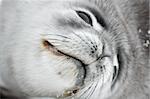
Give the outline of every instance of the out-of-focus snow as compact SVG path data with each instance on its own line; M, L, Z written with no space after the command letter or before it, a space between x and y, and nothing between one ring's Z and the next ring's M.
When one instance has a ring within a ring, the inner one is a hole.
M150 35L150 30L148 30L148 34Z
M148 30L146 36L148 33L148 40L147 38L143 44L143 46L148 47L150 46L150 37L149 39L150 35L150 30Z
M138 30L140 34L142 31L141 29Z

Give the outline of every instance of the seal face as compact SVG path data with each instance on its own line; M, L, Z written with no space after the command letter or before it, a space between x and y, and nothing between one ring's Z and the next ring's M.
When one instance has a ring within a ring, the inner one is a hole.
M30 10L26 9L20 9L17 3L11 6L16 6L11 13L16 13L16 16L23 16L17 18L14 23L11 27L14 34L11 38L14 45L12 46L7 46L8 52L12 52L10 56L13 63L9 66L12 67L13 77L15 78L20 90L24 93L31 96L44 96L63 97L67 97L86 98L87 96L91 98L98 97L100 93L105 93L111 89L112 82L116 79L116 75L118 71L119 65L118 66L117 51L119 49L114 49L115 44L112 39L113 35L109 33L107 22L104 18L103 13L95 7L88 4L79 5L75 2L73 3L66 1L66 3L61 2L57 3L53 2L49 2L43 6L38 6L42 4L35 3L35 4L28 2L30 4L23 3L22 5L33 9ZM33 15L32 13L35 13L33 12L37 12ZM17 25L19 27L14 27Z
M59 1L54 1L36 2L33 0L32 2L28 1L17 1L8 7L4 8L9 10L11 15L4 11L3 16L4 23L7 23L5 27L2 31L6 31L2 35L1 40L5 45L0 51L0 55L1 62L8 68L12 68L8 71L10 72L9 77L14 78L14 82L11 83L12 86L17 85L18 90L22 93L27 96L40 97L44 96L45 97L66 98L89 99L105 99L113 95L118 89L119 85L123 86L125 80L129 73L128 68L134 65L135 58L133 55L134 51L130 43L131 39L128 33L127 28L122 21L117 12L111 1L109 2L104 0L97 4L93 2L86 3L84 2L74 0L72 1L67 1L63 0ZM12 42L3 42L8 39ZM6 79L5 83L9 82ZM9 19L15 19L13 20L7 20ZM11 26L7 25L11 23ZM13 10L9 9L13 8Z
M117 77L119 68L118 58L117 53L118 55L118 49L113 46L116 46L113 40L113 35L109 31L108 27L107 22L102 15L104 15L98 9L92 6L86 5L82 6L78 5L72 5L63 9L63 11L59 10L62 8L52 8L51 15L49 19L51 23L46 31L41 34L43 40L42 44L44 49L46 53L49 53L50 57L49 59L51 62L56 61L55 66L51 65L53 63L49 63L49 64L59 78L63 80L64 83L68 82L70 86L66 87L62 85L63 90L59 90L53 95L58 97L66 97L87 98L85 97L93 98L100 97L99 93L103 94L111 90L112 85ZM106 85L108 87L102 87ZM100 96L103 97L105 96Z

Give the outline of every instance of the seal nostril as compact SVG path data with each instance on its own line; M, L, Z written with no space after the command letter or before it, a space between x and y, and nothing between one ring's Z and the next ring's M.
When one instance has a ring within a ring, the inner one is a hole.
M117 68L118 67L114 66L114 71L112 80L116 80L115 79L117 75Z

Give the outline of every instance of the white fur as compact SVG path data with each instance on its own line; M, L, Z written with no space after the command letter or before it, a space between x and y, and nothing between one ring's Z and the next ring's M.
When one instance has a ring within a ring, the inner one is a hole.
M0 87L4 87L10 90L17 96L26 96L30 98L37 99L42 96L46 98L63 96L66 91L68 92L73 89L77 87L82 87L74 98L79 98L82 94L87 89L91 86L96 89L92 95L91 93L93 89L89 89L81 98L86 98L85 99L89 96L90 99L103 99L107 98L112 99L126 98L134 99L137 94L141 91L144 85L141 80L139 76L133 75L137 73L141 74L142 72L139 73L138 67L142 70L139 64L138 59L143 60L143 57L139 58L141 51L135 49L140 45L140 41L136 34L136 20L134 20L130 23L130 18L134 19L134 13L130 16L126 17L121 11L118 7L122 7L121 2L117 3L118 0L114 0L112 4L112 2L100 0L91 1L86 5L95 5L99 7L102 11L104 10L107 17L103 16L107 21L111 27L111 30L104 30L98 22L92 13L78 6L72 7L75 4L81 3L82 5L86 1L74 0L43 0L45 1L37 0L27 0L23 1L19 0L4 0L1 5L0 12L0 81ZM117 66L117 70L119 67L117 56L116 46L123 48L122 53L125 53L124 56L128 60L123 60L129 62L123 70L123 73L116 85L115 91L111 90L113 72L113 66ZM81 10L87 12L92 17L93 23L93 28L80 28L80 29L66 25L67 23L63 25L58 23L62 23L59 20L66 22L70 21L72 19L86 27L91 25L87 25L75 12L74 9ZM80 61L84 63L88 64L89 71L87 72L87 76L85 79L85 86L77 86L76 83L78 75L81 73L79 66L81 65ZM63 52L70 55L69 56L63 55L58 55L50 51L43 46L42 41L43 39L48 41L52 43L58 49ZM103 52L102 49L103 43L103 39L104 39L106 47L105 49L106 53L111 56L101 59L97 59L96 55L100 56ZM94 42L94 44L98 45L97 50L91 57L90 53L92 44L91 42ZM101 73L98 71L96 66L100 66L106 65L105 70ZM145 88L146 91L140 94L142 97L146 97L147 89ZM65 39L55 34L65 36L71 39ZM99 36L104 32L104 38ZM69 41L66 43L58 40ZM114 35L116 40L111 39ZM133 52L137 52L136 56ZM94 76L98 76L94 80ZM127 73L128 78L125 77ZM146 77L144 78L143 82L145 81ZM80 59L79 61L74 58ZM125 85L119 85L123 83ZM122 90L119 90L121 86ZM146 70L145 74L148 72ZM76 58L70 57L73 56ZM130 92L132 93L130 96ZM137 88L138 90L134 89Z

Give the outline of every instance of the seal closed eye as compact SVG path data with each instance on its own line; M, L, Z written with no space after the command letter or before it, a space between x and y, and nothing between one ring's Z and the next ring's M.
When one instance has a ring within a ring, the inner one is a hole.
M85 12L81 11L76 11L77 13L86 23L91 25L92 26L93 26L91 17L90 16L90 15Z
M98 10L93 8L87 7L86 7L95 17L96 18L98 23L104 28L107 29L108 28L106 23L104 19L101 14L101 12L97 11Z

